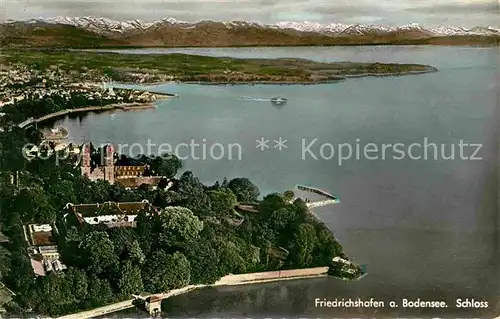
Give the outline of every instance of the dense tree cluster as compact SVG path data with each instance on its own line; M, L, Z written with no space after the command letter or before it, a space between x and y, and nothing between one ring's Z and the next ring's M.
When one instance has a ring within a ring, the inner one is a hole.
M33 133L14 129L0 133L2 173L0 180L0 216L1 230L11 240L0 248L0 280L17 294L7 307L10 312L31 312L53 316L103 305L112 301L129 298L131 294L163 292L190 284L213 283L223 276L230 274L328 265L334 255L344 257L341 247L328 229L309 214L305 203L299 199L292 202L293 192L270 194L259 200L259 189L246 178L236 178L209 186L203 184L189 170L173 180L175 185L168 190L144 187L128 190L104 181L93 182L81 176L71 159L55 164L55 154L47 160L36 159L29 162L14 155L21 152L19 146L34 139ZM157 208L156 212L139 212L136 228L108 228L102 225L81 225L67 216L63 208L66 203L97 203L107 201L138 201L147 200ZM67 270L35 278L30 262L22 225L30 223L49 223L57 226L53 235ZM166 164L159 158L142 158L164 174L174 177L181 166L176 161ZM237 204L252 204L255 210L241 210Z

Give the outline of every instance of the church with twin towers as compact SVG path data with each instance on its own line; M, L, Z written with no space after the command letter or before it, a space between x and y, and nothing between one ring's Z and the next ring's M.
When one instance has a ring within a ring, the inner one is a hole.
M100 180L108 181L110 184L114 184L122 186L126 188L136 188L144 184L150 185L154 187L158 186L159 182L165 178L162 176L149 176L150 168L148 165L127 166L119 165L115 165L116 161L114 148L111 144L105 145L102 149L102 154L99 163L92 165L92 159L91 148L89 144L84 144L82 147L82 156L80 164L81 175L86 177L93 181Z

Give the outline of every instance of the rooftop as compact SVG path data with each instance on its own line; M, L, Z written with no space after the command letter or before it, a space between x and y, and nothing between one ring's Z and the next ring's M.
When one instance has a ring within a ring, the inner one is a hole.
M135 176L139 174L144 174L144 173L146 169L146 165L141 165L143 166L116 166L114 167L115 175L118 176L123 175L130 176L128 175Z
M147 184L153 186L158 186L158 185L163 178L164 177L156 176L150 176L146 177L119 177L115 180L115 184L121 186L125 188L133 188L141 186L143 184Z
M84 219L86 223L91 224L105 224L108 228L117 227L135 227L136 223L135 221L136 215L104 215L106 216L90 217L85 217Z
M31 264L32 266L35 274L41 276L45 276L45 270L41 261L36 260L32 258L31 260L30 258Z
M52 233L50 232L34 232L33 234L32 232L33 240L33 244L38 246L49 245L53 244L54 242L53 243Z
M153 208L146 200L141 202L123 202L119 203L113 202L98 203L92 204L82 204L74 205L69 202L68 206L73 212L77 214L81 217L91 217L107 215L137 215L140 211L145 210L151 211Z
M58 252L58 250L56 246L40 246L42 247L38 247L39 251L44 253L53 253Z
M146 300L146 302L150 302L149 303L162 301L162 297L159 295L155 295L148 297Z
M27 226L31 237L32 244L38 246L53 245L54 241L52 235L52 226L51 226L47 224L31 224Z

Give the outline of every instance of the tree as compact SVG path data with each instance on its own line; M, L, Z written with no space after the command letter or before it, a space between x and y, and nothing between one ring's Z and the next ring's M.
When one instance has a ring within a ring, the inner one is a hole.
M270 218L271 214L280 209L286 207L287 203L286 203L281 195L276 193L275 193L265 196L264 198L259 204L259 215L261 218L261 220L266 221L270 220Z
M85 266L85 261L80 254L75 254L75 251L80 251L80 245L83 240L84 236L82 231L80 227L75 226L71 226L66 232L62 246L62 257L64 264L68 265L79 266ZM69 225L69 218L66 218L67 225ZM66 217L74 217L72 214Z
M239 177L231 180L228 184L229 189L235 194L239 202L253 202L257 201L258 197L260 194L259 190L257 186L250 182L250 180L246 178Z
M72 182L67 180L63 180L56 183L51 184L48 190L51 199L51 203L54 208L60 209L68 203L76 203L77 201L75 190Z
M131 261L136 263L140 265L144 263L146 258L142 250L138 241L134 240L128 248L128 256Z
M272 213L270 218L269 223L275 232L279 233L286 229L292 224L295 219L295 215L289 210L286 208L280 208Z
M240 256L242 257L245 263L246 272L252 271L256 271L259 266L260 260L260 249L249 242L239 238L235 238L235 242L237 245Z
M181 160L174 155L162 154L163 155L158 157L154 158L151 164L151 168L157 175L164 176L168 178L173 178L177 174L178 170L182 168L182 164Z
M35 276L30 261L27 256L27 251L23 249L18 251L11 251L11 270L5 284L13 290L18 293L26 293L30 288L34 282L34 278Z
M143 270L143 280L145 289L150 292L165 292L171 289L181 288L190 282L190 264L187 258L181 252L176 252L173 254L168 254L162 250L158 250L153 253L149 259Z
M291 255L294 266L299 267L304 267L310 265L312 261L312 253L314 248L316 244L316 236L314 227L311 224L303 223L298 226L297 230L294 235L292 243L291 251Z
M163 208L167 207L170 202L168 196L166 196L165 192L161 191L163 192L155 192L155 196L153 200L152 205L155 205L153 206ZM161 188L159 184L157 188Z
M38 141L29 141L26 135L26 131L14 125L11 131L6 134L2 132L0 135L0 167L1 171L15 171L24 168L26 161L21 150L30 142L36 143ZM19 122L25 120L21 118Z
M192 241L198 238L199 233L203 228L203 222L196 217L191 210L183 207L168 207L159 213L160 232L159 237L160 243L168 247L188 247Z
M325 228L318 230L317 241L316 246L314 250L314 264L319 266L323 266L328 265L333 258L342 254L342 246L335 239L332 233L325 227Z
M88 306L93 307L97 307L101 306L105 304L112 298L113 294L111 287L108 280L98 278L95 274L91 274L88 281L89 283L89 288L87 302Z
M295 223L299 223L304 222L310 217L309 210L306 203L300 197L293 202L293 204L290 208L291 210L295 212Z
M223 239L219 239L217 245L219 257L219 271L220 275L224 275L228 274L233 273L237 274L246 272L246 263L245 259L241 255L241 248L234 242Z
M52 315L57 315L63 312L66 306L74 302L74 297L71 290L70 282L66 280L63 275L54 273L53 272L48 275L43 277L39 277L37 285L40 287L40 296L43 296L43 302L39 303L35 309L40 313L48 313Z
M55 151L55 144L51 144L54 142L49 142L49 144L46 143L42 143L39 148L40 155L27 163L26 169L31 172L36 172L37 177L43 180L46 185L52 186L60 183L61 179L69 177L73 174L78 173L74 166L76 159L72 157L66 158L67 154L63 151ZM47 152L50 151L55 152L51 154ZM49 192L50 187L46 188Z
M195 241L190 245L190 249L186 251L187 257L190 262L191 274L191 282L194 284L211 284L216 282L223 274L219 269L219 258L218 253L215 247L215 241L210 237L203 237L202 239Z
M136 222L136 226L135 230L137 234L142 251L148 256L152 248L152 244L154 243L154 234L153 230L154 226L154 219L149 215L142 211L140 211L135 220Z
M287 202L291 201L294 197L295 195L293 191L292 190L288 190L283 193L283 199Z
M220 185L219 181L215 181L215 183L207 189L212 190L219 190L221 189L221 185Z
M88 290L88 286L87 277L85 271L81 269L70 267L65 274L66 280L69 284L72 294L77 301L81 301L85 299L87 295Z
M211 209L215 216L220 217L226 217L231 215L235 206L237 203L237 199L235 195L228 189L222 189L224 190L210 191L209 194L211 205Z
M97 203L101 203L106 201L110 199L110 193L112 186L108 181L102 180L98 180L93 182L92 183L92 202Z
M16 212L20 213L24 222L45 223L49 224L55 221L55 210L49 203L49 198L43 188L40 185L34 184L29 187L21 189L14 202L13 209Z
M133 243L136 239L136 233L132 229L128 228L114 228L108 231L111 242L112 241L115 248L115 253L120 259L128 257L130 249Z
M210 199L205 192L204 185L194 176L192 172L186 170L181 176L178 182L178 192L181 196L182 199L179 204L190 209L195 213L199 215L209 215L211 208L211 204Z
M80 249L82 249L82 256L87 266L95 273L101 273L113 264L117 262L117 257L115 254L115 248L107 233L102 231L93 231L88 233L80 244Z
M7 277L10 272L11 268L10 252L4 247L0 245L0 282L5 278Z
M276 241L276 235L274 231L270 228L268 224L260 223L256 225L255 224L254 233L255 242L260 248L268 243L275 243Z
M308 208L306 203L301 198L297 198L293 203L293 205L298 215L306 215L308 212Z
M123 266L121 270L122 276L119 281L118 286L122 295L126 295L137 294L141 293L144 289L141 275L141 271L139 267L134 265L130 262L126 262Z
M77 177L76 177L73 183L76 197L76 202L83 203L95 203L94 199L94 195L95 189L92 187L94 186L93 182L88 179L87 177L79 176Z

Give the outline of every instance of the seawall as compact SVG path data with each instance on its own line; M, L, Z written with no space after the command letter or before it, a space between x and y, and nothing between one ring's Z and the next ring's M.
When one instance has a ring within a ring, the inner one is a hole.
M276 281L306 278L315 277L327 276L328 267L319 267L315 268L299 269L268 272L251 273L247 274L229 275L223 277L212 286L229 285L233 285L248 284L260 282Z

